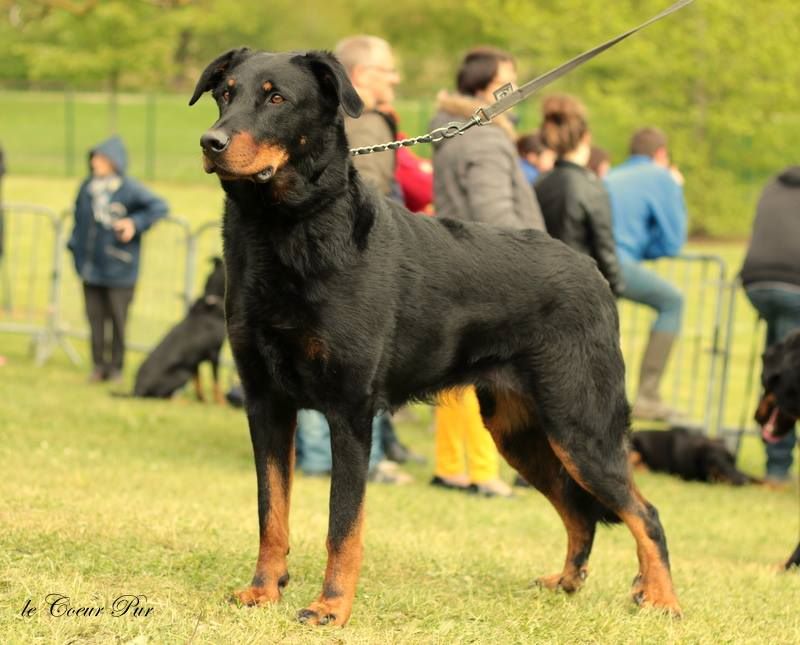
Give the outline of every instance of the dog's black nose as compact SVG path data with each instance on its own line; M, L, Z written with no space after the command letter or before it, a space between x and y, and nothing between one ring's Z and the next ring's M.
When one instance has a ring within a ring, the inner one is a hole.
M200 141L203 150L211 154L220 154L227 148L230 142L230 138L225 132L216 129L212 129L203 134Z

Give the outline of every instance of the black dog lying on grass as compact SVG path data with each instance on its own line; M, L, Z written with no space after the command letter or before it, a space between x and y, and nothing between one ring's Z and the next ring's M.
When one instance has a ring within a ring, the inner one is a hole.
M327 564L321 596L298 614L301 622L344 625L351 613L361 563L365 489L373 417L378 410L393 410L409 400L430 398L441 389L475 383L484 422L506 460L554 504L568 531L568 551L563 571L539 580L546 587L574 592L584 581L597 522L625 522L636 540L640 567L632 590L636 602L681 613L671 579L665 536L655 508L645 500L630 477L625 444L629 423L615 298L593 261L537 230L512 231L447 219L418 217L373 192L361 180L350 158L341 111L357 117L364 107L341 64L329 53L259 53L237 48L218 57L204 70L189 104L210 90L218 105L220 118L201 138L205 169L218 174L227 197L223 231L227 283L225 306L229 338L244 389L257 475L260 547L252 585L236 594L239 601L252 606L278 601L287 582L288 522L297 409L321 410L330 423L333 456Z
M674 427L667 430L647 430L634 432L631 437L631 461L634 466L643 466L652 471L676 475L687 481L713 482L725 482L737 486L760 481L740 471L735 466L735 456L727 448L721 439L711 439L684 427Z
M791 333L786 339L769 347L763 355L762 383L763 393L755 414L755 419L762 429L762 437L769 442L777 441L791 430L800 418L800 329ZM800 567L800 543L784 565L785 569Z
M225 271L221 258L214 258L212 271L206 280L203 295L193 303L185 318L173 328L149 354L138 370L132 396L139 397L169 398L193 377L198 400L205 400L199 376L199 366L203 361L211 362L214 383L213 387L215 401L222 403L224 399L218 380L219 355L225 338L225 324L223 308L225 285Z

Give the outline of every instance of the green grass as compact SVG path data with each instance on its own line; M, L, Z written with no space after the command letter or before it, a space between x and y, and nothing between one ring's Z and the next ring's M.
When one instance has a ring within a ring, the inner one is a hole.
M318 594L325 563L324 541L327 523L328 481L297 476L292 498L290 571L293 577L280 606L258 610L238 608L226 602L232 590L249 582L257 548L255 482L245 417L241 412L181 399L172 403L111 399L105 386L87 386L84 373L57 356L46 369L32 367L20 338L0 334L0 350L9 360L1 369L0 444L0 643L177 643L461 643L794 643L800 639L800 575L776 574L774 567L797 542L798 492L690 484L650 473L637 477L642 490L659 509L669 540L675 583L686 615L680 622L634 607L627 593L637 566L633 541L623 527L599 530L586 587L572 598L531 587L534 577L560 569L566 539L558 516L539 494L525 492L511 500L478 499L428 488L429 467L410 467L418 482L406 487L370 485L367 498L366 555L352 622L343 630L318 630L295 623L294 614ZM153 611L149 617L52 617L44 601L53 592L70 596L73 606L108 606L120 594L144 594ZM428 409L416 408L417 421L400 424L400 434L416 451L432 456ZM761 447L751 440L744 445L744 462L759 462ZM29 619L19 615L28 598L40 609Z
M244 414L182 399L174 403L111 399L105 389L85 385L86 368L72 366L57 352L45 368L32 367L25 338L0 333L0 353L10 360L0 371L0 642L312 642L381 643L588 642L791 643L800 640L800 617L795 609L800 577L774 574L773 566L788 555L797 538L798 493L695 485L651 474L639 477L643 492L659 507L669 538L676 584L687 617L680 622L634 608L627 595L636 566L633 541L623 528L599 531L588 585L573 599L531 588L535 576L559 570L566 542L559 518L540 496L530 492L514 500L479 500L428 488L429 467L411 467L418 483L406 488L370 486L364 570L352 622L345 631L318 631L295 624L294 614L318 594L324 563L324 540L327 522L327 482L297 477L292 510L292 581L281 606L264 610L237 609L225 601L233 589L250 581L257 545L255 482ZM154 342L177 314L174 235L156 228L134 310L134 322L142 339ZM145 594L155 611L148 618L55 618L45 613L44 597L53 592L69 595L76 605L110 604L118 594ZM744 384L753 331L753 315L742 296L737 298L727 419L736 422L740 410L749 409ZM197 185L153 183L193 229L218 217L221 198L213 179ZM40 316L42 287L48 276L46 257L52 241L40 228L15 229L13 250L16 266L37 269L35 287L18 286ZM74 199L75 181L11 175L5 187L9 201L39 203L61 212ZM428 409L418 408L418 422L402 424L400 433L416 450L432 456ZM722 256L730 278L741 262L743 243L693 244L689 250ZM640 315L633 330L628 309L622 314L628 363L635 365L647 320ZM68 264L62 299L69 322L82 326L81 297ZM753 437L745 438L738 465L752 474L763 474L763 449ZM687 338L697 313L707 316L708 301L687 306ZM30 619L18 615L30 597L41 609ZM128 363L128 385L141 357L132 355ZM203 239L207 253L219 242L214 232ZM76 341L76 348L85 355L85 342Z

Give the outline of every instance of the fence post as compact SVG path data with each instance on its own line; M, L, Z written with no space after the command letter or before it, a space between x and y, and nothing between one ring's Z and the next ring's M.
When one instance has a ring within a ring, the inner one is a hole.
M65 169L67 177L74 175L75 157L75 108L74 93L72 89L68 88L65 92L64 96L65 104L65 125L64 129L65 141Z
M147 95L146 101L145 124L145 174L146 178L151 180L155 178L156 152L156 103L155 96L152 92Z

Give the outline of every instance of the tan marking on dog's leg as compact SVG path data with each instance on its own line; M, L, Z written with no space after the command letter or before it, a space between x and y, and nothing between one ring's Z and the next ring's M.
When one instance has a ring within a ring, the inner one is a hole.
M351 614L363 556L363 541L364 507L362 502L357 518L348 535L336 549L330 542L327 543L328 557L322 592L318 599L300 612L299 619L305 623L315 625L334 625L343 626L348 620Z
M636 541L638 558L640 567L639 573L634 584L633 595L637 603L643 606L662 608L677 616L683 615L674 590L668 563L655 540L648 532L645 518L654 508L648 504L633 482L629 478L628 485L630 491L631 507L624 509L612 509L626 525ZM579 470L567 452L556 442L549 440L555 454L575 481L591 494L595 494L582 478ZM663 544L666 550L666 539L660 525L656 520Z
M261 605L277 602L280 598L282 588L288 583L288 573L286 557L289 550L289 517L290 495L294 465L294 449L292 445L290 453L292 457L288 470L289 478L285 481L279 468L275 463L267 462L267 478L269 490L268 516L264 533L260 537L259 551L255 574L251 586L235 594L236 598L245 605Z
M205 400L199 370L193 375L193 382L196 396L199 401L204 402Z

